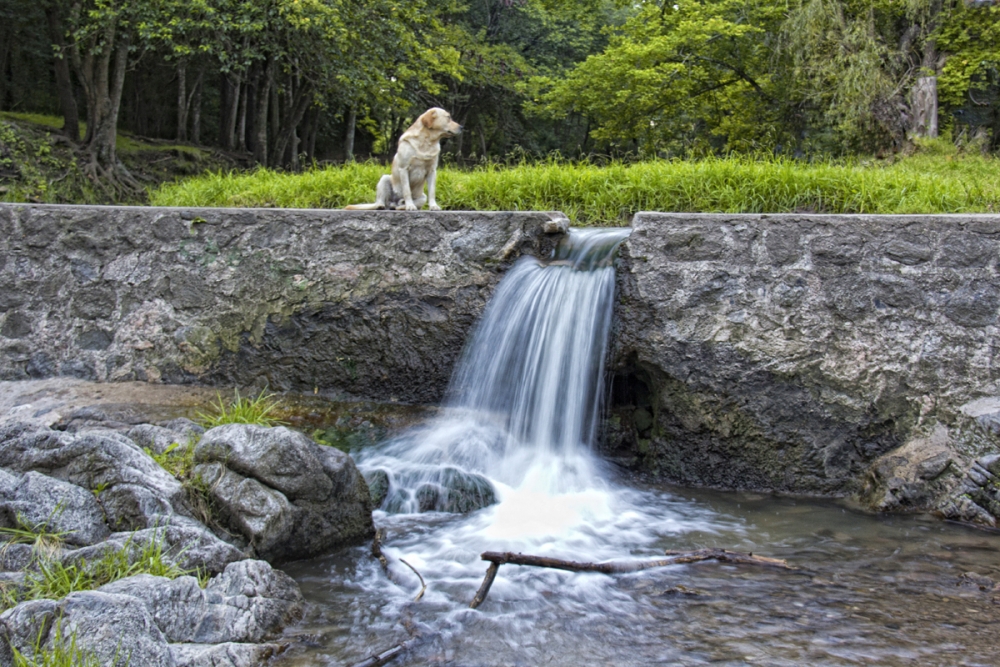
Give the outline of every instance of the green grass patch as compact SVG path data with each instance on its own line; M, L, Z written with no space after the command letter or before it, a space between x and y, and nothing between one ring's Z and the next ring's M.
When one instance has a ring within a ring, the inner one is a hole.
M38 599L60 599L73 592L91 590L120 579L143 573L173 579L190 573L165 558L162 539L153 539L142 545L134 545L130 537L120 549L107 549L98 559L91 561L82 560L77 564L65 564L54 557L53 553L36 550L34 556L34 568L28 570L22 583L16 586L9 586L0 590L0 612L24 601Z
M186 479L189 475L194 466L194 452L196 441L192 440L185 445L176 442L171 444L161 453L156 453L149 448L144 448L145 452L165 470L178 479Z
M274 415L280 408L280 403L274 394L268 393L266 389L262 390L256 397L242 397L237 388L234 392L234 398L227 404L220 394L217 394L217 402L208 413L197 413L198 421L207 429L226 424L251 424L270 427L286 423Z
M627 225L634 213L642 210L688 212L760 213L771 212L865 213L953 213L1000 211L1000 159L974 154L946 154L936 150L893 161L864 160L816 162L732 156L694 161L673 160L599 165L556 162L508 166L491 163L472 170L440 169L438 181L439 204L450 210L562 210L578 225ZM217 172L162 186L151 194L151 204L166 206L333 208L374 200L375 184L388 167L371 162L313 169L296 175L261 169L250 173Z
M75 631L67 640L63 637L60 619L52 629L51 648L44 648L43 635L41 631L34 642L30 656L26 656L17 649L12 647L13 667L102 667L101 663L97 657L78 648L77 643L77 637ZM117 658L113 663L118 663Z

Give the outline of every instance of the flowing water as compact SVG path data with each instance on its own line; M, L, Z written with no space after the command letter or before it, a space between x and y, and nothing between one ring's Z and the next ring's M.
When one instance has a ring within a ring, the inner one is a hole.
M870 517L836 503L680 490L626 482L593 455L614 291L613 251L628 230L576 231L548 263L523 257L503 279L462 355L441 415L399 437L356 454L360 469L389 481L389 492L374 520L383 530L391 577L387 577L365 546L285 568L299 581L311 605L283 665L350 664L419 633L422 642L393 664L498 665L680 665L999 664L1000 590L990 591L987 580L961 576L968 571L1000 580L1000 538L916 517ZM781 557L803 569L792 572L703 563L612 576L503 565L486 602L477 610L467 608L486 570L481 551L510 551L582 561L656 557L666 548L717 546ZM489 502L494 504L462 514L431 510ZM403 560L423 575L428 590L414 603L420 582Z

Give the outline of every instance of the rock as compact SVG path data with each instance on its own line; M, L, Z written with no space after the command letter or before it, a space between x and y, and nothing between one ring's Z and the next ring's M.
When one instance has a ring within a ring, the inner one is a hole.
M207 573L222 572L229 564L247 557L244 553L232 545L222 541L203 526L193 520L187 520L177 517L178 523L131 532L116 533L100 544L67 552L61 557L64 564L79 564L83 561L93 562L110 550L119 551L128 547L131 562L136 562L145 546L157 543L162 545L164 560L188 571L200 570Z
M174 644L170 646L176 667L256 667L265 663L271 658L283 652L285 645L269 643L265 644L250 644L226 643L217 645L189 644Z
M467 513L496 503L498 499L490 481L482 475L466 472L453 467L444 467L430 479L419 484L411 496L417 501L417 512L433 512ZM411 495L404 489L397 490L390 487L385 509L389 512L413 511L410 501Z
M122 434L106 430L73 434L45 429L37 429L14 423L0 427L0 467L19 472L36 471L90 490L106 490L121 485L130 485L148 490L152 497L161 500L174 511L186 512L185 495L180 483L160 466L138 446Z
M194 577L180 577L172 580L148 575L139 575L111 583L99 589L103 592L136 597L144 603L168 641L173 642L208 644L258 642L277 635L289 624L302 617L303 600L296 584L291 578L262 561L245 560L228 565L224 573L212 579L203 591Z
M144 604L133 596L110 594L98 591L84 591L70 594L59 602L44 600L26 602L0 615L5 637L10 644L29 657L34 655L31 647L40 639L41 648L51 650L57 641L66 647L73 641L78 650L94 657L99 664L111 667L124 667L128 665L141 665L145 667L174 667L174 662L166 641Z
M160 426L150 424L140 424L129 429L125 434L141 448L148 449L154 453L161 454L173 445L184 445L191 441L191 437Z
M250 425L228 425L208 430L195 448L195 460L200 462L193 471L211 496L228 527L250 541L260 557L272 562L311 557L368 537L374 532L371 516L371 498L366 484L350 457L336 449L319 445L300 433L281 427L271 429Z
M29 567L33 559L34 553L32 545L19 543L0 542L0 572L13 572L25 570Z
M952 448L950 432L942 425L938 425L928 436L915 438L875 461L870 469L862 499L873 508L882 511L923 511L934 507L937 496L951 488L961 475L951 474L949 479L939 480L950 467L956 455Z
M207 488L212 500L213 510L218 513L218 520L230 530L246 538L259 556L268 560L278 558L294 546L290 544L299 512L281 492L270 488L251 478L246 478L231 471L219 462L195 466L192 473Z
M380 507L388 494L390 485L390 480L389 473L383 469L375 469L364 473L364 477L368 485L373 507L378 508Z
M11 487L9 480L0 479L0 524L13 527L22 526L62 534L62 538L67 544L79 546L91 545L104 539L110 534L102 509L92 493L77 486L30 470Z

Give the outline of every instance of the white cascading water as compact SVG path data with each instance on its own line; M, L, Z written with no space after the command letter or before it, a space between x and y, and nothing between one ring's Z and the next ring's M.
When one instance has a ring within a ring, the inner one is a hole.
M359 467L368 476L377 471L389 480L389 491L375 522L390 529L385 552L406 559L431 580L429 596L442 595L452 604L470 600L485 567L477 556L488 549L592 560L652 554L644 547L665 536L692 531L712 531L717 517L660 493L641 492L610 483L602 463L592 451L600 416L605 357L611 323L615 285L614 253L629 229L573 230L549 262L523 257L502 280L461 356L441 415L428 424L358 454ZM493 497L496 503L463 515L428 511L441 508L457 478L465 498ZM532 575L510 567L494 590L527 599L532 597Z

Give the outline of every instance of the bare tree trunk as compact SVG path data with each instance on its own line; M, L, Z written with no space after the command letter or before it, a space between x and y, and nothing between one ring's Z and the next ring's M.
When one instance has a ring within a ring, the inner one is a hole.
M177 97L177 120L176 139L183 142L187 140L188 97L186 84L187 78L187 60L183 58L178 61L177 68L177 78L178 82Z
M348 111L344 147L345 161L349 162L354 160L354 146L355 140L357 115L356 106L351 106Z
M260 78L261 82L255 92L256 99L255 130L253 152L255 161L262 165L268 165L268 110L270 99L270 93L273 83L275 66L273 58L269 58L265 71Z
M247 113L249 98L249 86L247 82L243 82L242 87L239 104L239 118L236 138L238 151L247 152Z
M191 141L196 145L200 145L201 119L201 114L203 83L203 76L204 72L202 72L197 80L192 104L192 132Z
M938 117L937 78L932 76L918 78L914 86L912 96L913 122L912 132L917 136L934 138L938 136Z
M222 121L222 131L220 135L220 143L228 150L233 150L236 146L236 131L241 95L241 80L238 76L232 79L226 75L223 86L227 93L226 104L223 108L225 113L220 114Z
M320 115L320 111L319 107L313 107L311 114L311 118L309 126L307 145L307 158L311 166L314 162L316 158L315 151Z
M49 37L57 52L54 58L54 71L59 99L64 121L62 132L75 143L80 139L79 121L79 111L73 91L65 40L65 33L57 6L52 2L48 2L44 9L48 25Z
M302 85L295 92L295 100L287 106L286 111L285 124L276 137L274 155L275 166L279 166L284 156L287 147L292 146L292 154L288 162L292 164L294 169L297 162L297 146L293 140L296 128L301 122L311 102L311 85Z

